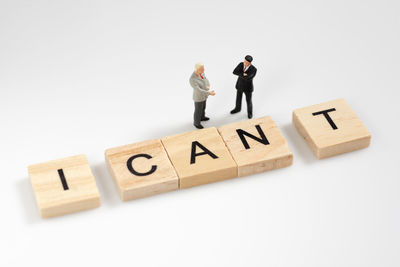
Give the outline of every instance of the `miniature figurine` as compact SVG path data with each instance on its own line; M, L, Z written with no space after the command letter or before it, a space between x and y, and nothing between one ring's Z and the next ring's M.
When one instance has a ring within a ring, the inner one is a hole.
M239 63L237 67L234 69L233 74L238 76L236 87L237 91L236 100L236 105L234 109L229 113L233 114L237 113L241 111L242 99L243 92L246 97L248 117L250 120L253 116L252 93L254 91L253 80L256 74L257 70L252 64L253 59L251 55L247 55L244 60L244 62Z
M193 97L195 109L194 114L194 126L199 129L205 128L201 125L201 121L207 121L210 119L205 116L206 102L209 95L215 96L215 92L210 90L210 84L204 73L204 64L200 63L195 64L195 69L193 73L190 78L190 84L193 88Z

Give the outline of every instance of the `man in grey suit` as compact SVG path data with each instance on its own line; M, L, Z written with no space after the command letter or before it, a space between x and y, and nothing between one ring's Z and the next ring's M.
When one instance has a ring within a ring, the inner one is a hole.
M193 98L195 107L194 116L194 126L199 129L205 128L201 125L201 121L206 121L210 119L205 116L206 101L209 95L215 96L215 92L210 90L210 84L204 73L204 65L201 63L196 63L195 66L195 70L191 76L189 81L193 89Z

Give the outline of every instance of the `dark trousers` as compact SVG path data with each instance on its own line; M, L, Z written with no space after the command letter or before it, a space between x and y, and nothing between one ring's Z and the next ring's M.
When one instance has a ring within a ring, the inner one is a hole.
M246 92L239 90L237 90L236 100L236 104L235 109L239 111L241 110L242 103L242 99L243 93L244 93L246 97L247 107L247 111L249 115L252 115L253 113L252 95L252 92Z
M195 109L194 114L194 125L200 125L202 119L205 117L206 101L202 101L204 102L194 102Z

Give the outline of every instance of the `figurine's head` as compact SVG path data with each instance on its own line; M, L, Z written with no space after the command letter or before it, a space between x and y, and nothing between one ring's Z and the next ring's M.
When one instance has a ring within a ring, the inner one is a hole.
M202 63L196 63L195 66L195 73L198 75L204 73L204 64Z
M247 66L251 65L252 60L253 62L253 57L249 55L246 55L245 58L244 63L245 67L249 67Z

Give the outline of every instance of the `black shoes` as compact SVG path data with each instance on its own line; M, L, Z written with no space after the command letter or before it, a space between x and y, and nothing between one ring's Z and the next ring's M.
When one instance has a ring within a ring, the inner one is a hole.
M195 123L194 126L198 129L203 129L204 127L200 124L196 125ZM210 118L205 116L205 117L202 118L201 121L206 121L210 120Z
M230 114L234 114L240 112L240 109L236 109L236 108L232 110L231 109ZM250 120L253 116L253 114L249 113L248 112L248 117Z
M200 124L198 125L193 125L198 129L203 129L204 127Z

